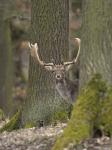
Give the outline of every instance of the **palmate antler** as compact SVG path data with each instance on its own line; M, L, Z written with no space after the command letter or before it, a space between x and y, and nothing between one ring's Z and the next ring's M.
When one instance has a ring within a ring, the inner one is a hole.
M40 59L38 51L38 47L37 43L33 44L28 43L31 51L31 56L35 58L36 58L36 59L41 66L44 66L44 68L50 71L52 71L54 66L57 66L53 63L46 63ZM78 53L77 54L76 59L75 57L72 61L66 62L64 62L63 65L65 68L67 65L68 70L67 68L68 71L71 66L72 65L76 63L79 57L80 51L80 39L79 38L75 38L77 41L79 45Z
M46 63L40 59L38 52L38 47L37 43L33 44L30 44L30 41L28 44L30 49L31 55L32 57L36 58L36 59L41 66L45 66L43 67L48 70L52 70L52 66L54 66L54 64L52 63Z
M64 65L70 65L75 64L78 60L80 53L80 39L79 38L75 38L75 40L77 40L79 46L78 51L76 58L75 57L72 61L68 62L64 62Z

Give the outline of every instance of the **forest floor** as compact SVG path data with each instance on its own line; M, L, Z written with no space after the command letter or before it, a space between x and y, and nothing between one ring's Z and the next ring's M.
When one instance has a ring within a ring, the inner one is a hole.
M67 123L59 123L55 126L51 126L36 128L38 127L23 129L21 129L10 132L6 132L0 133L0 150L51 150L51 149L55 142L57 137L63 133L63 129L67 126ZM111 144L112 142L110 138L108 137L102 137L100 138L92 138L88 140L83 141L81 144L77 145L77 148L75 145L71 144L66 148L63 150L112 150L112 146ZM15 84L13 92L13 97L18 107L18 104L21 105L25 99L26 95L27 83L23 82L23 81L20 75L14 80L16 81ZM0 124L0 129L7 121L8 120L2 121L1 119ZM17 70L19 70L18 68Z
M10 132L6 132L6 131L0 134L0 150L51 150L51 148L55 142L56 141L56 137L62 134L63 133L63 129L65 128L67 124L65 123L60 123L55 126L50 126L38 128L34 127L34 128L25 129L21 129L14 131ZM103 137L101 138L94 138L87 140L83 142L79 145L76 148L73 144L69 145L69 147L63 150L111 150L111 146L110 145L111 141L109 137ZM1 126L5 123L1 122Z

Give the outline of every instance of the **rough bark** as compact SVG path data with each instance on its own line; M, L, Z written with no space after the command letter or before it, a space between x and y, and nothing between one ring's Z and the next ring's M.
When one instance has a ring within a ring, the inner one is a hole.
M33 43L37 42L39 47L39 54L44 61L47 62L51 62L53 57L56 63L59 63L62 59L67 60L68 48L68 20L69 16L68 9L69 5L68 4L68 0L32 0L32 13L31 30L30 35L31 33L31 42ZM23 124L27 124L31 122L45 121L44 122L44 123L49 122L51 118L51 115L55 114L56 110L62 111L64 108L65 103L57 94L55 88L55 80L52 75L52 74L43 69L38 63L34 63L36 62L30 58L29 81L28 90L28 94L27 99L25 103L22 115ZM63 107L58 108L63 102Z
M7 115L11 115L13 109L12 108L13 103L12 98L12 94L13 78L13 54L11 44L11 36L10 25L9 20L6 19L6 14L8 7L8 2L4 1L1 1L0 4L0 71L1 69L0 74L0 108L2 108Z
M77 144L84 140L93 136L94 132L94 128L102 130L111 135L112 135L112 120L110 116L112 115L112 88L106 85L102 80L106 80L108 84L107 85L112 84L112 77L111 73L112 69L112 50L111 52L112 44L112 34L111 30L112 18L111 14L112 12L112 1L110 0L104 1L106 0L96 0L92 1L88 0L83 0L83 25L81 42L80 69L80 85L81 91L76 103L74 106L72 115L67 127L64 131L63 135L59 138L53 148L53 150L62 150L65 148L74 149ZM104 79L98 78L101 76L97 75L88 84L87 83L92 77L95 73L100 73ZM84 85L87 84L87 86Z
M106 0L93 0L95 1L84 0L83 3L83 20L82 37L80 61L80 87L83 87L91 77L94 73L98 73L102 74L103 78L107 80L109 84L112 84L112 58L111 60L112 56L112 31L111 27L112 23L112 1L110 0L104 1Z

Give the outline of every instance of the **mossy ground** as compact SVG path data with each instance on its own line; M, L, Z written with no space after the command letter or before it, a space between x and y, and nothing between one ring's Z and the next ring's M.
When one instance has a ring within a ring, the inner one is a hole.
M107 88L107 87L106 83L102 80L102 77L98 74L91 79L91 80L80 93L79 97L78 97L77 101L74 106L71 118L68 124L67 128L65 128L63 135L59 137L58 138L52 150L62 150L66 147L71 143L75 144L79 144L82 141L93 136L94 131L94 127L97 127L98 129L102 129L108 132L112 133L112 88Z
M11 118L9 122L4 125L0 130L0 132L7 131L9 131L10 133L10 131L18 129L20 126L20 121L21 113L21 109L17 111L15 115Z
M36 126L36 124L32 122L28 122L30 123L26 123L24 127L25 128L31 128Z

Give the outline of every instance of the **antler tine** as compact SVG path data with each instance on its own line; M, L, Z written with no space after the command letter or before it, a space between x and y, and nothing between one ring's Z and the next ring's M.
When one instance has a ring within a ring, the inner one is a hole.
M81 42L79 38L75 38L77 41L79 45L79 47L77 55L74 61L76 63L79 57L80 53L80 42Z
M33 44L32 45L29 41L28 44L31 51L31 56L35 58L36 58L36 59L40 65L45 66L53 66L53 63L46 63L41 60L38 53L38 47L37 43Z
M77 61L79 57L80 51L80 39L79 38L75 38L77 41L79 45L78 53L77 54L76 58L69 62L64 62L65 67L67 65L71 65L77 62Z
M38 47L37 43L33 44L29 43L29 45L31 52L31 56L36 58L40 65L44 65L44 62L40 60L42 59L39 58L38 51Z

